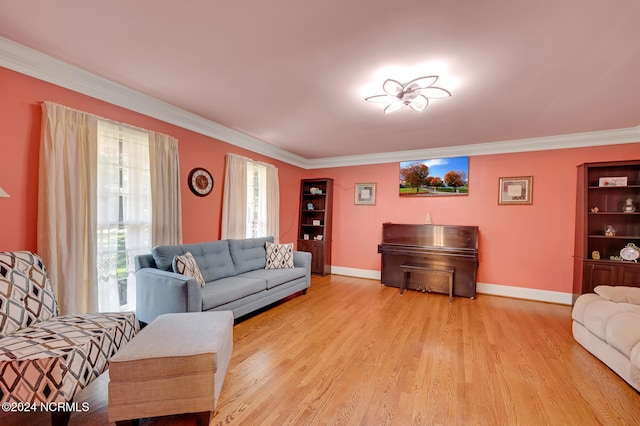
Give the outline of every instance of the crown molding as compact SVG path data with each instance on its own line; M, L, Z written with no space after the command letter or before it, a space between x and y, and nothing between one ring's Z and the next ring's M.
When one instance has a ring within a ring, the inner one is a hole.
M422 158L436 158L485 155L559 149L640 142L640 126L630 128L516 140L436 148L348 156L308 159L209 120L76 67L0 36L0 66L89 96L169 123L195 132L304 169L312 169L354 166L406 161Z
M307 168L310 169L366 165L408 161L419 159L426 159L465 156L475 156L560 149L633 143L640 142L640 125L636 127L544 137L504 141L478 144L454 146L438 148L380 153L364 155L322 158L307 160Z

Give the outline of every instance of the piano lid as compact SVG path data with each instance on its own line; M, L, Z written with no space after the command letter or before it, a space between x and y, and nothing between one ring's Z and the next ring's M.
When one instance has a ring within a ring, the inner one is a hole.
M423 224L405 224L383 223L383 227L382 244L403 245L469 250L477 250L478 246L478 226L472 226L441 225Z

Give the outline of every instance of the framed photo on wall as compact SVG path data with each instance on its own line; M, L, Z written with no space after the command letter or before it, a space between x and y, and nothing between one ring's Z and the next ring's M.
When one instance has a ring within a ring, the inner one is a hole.
M523 176L521 177L503 177L499 178L499 205L513 205L532 204L532 184L533 176Z
M376 199L376 183L356 183L355 186L355 198L354 203L357 205L375 205Z

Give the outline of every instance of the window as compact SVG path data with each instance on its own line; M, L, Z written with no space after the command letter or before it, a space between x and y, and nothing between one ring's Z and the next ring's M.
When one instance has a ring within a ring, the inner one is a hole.
M97 247L98 303L100 312L135 310L135 278L134 257L139 254L148 253L151 249L152 210L150 184L149 138L148 132L105 121L98 120L97 198Z
M246 234L246 238L254 238L263 237L269 235L267 232L267 170L265 165L251 161L247 161L247 203Z

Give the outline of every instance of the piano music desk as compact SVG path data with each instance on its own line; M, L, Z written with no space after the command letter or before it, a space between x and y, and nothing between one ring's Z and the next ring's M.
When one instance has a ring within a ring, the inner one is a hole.
M441 269L419 264L409 263L405 263L400 266L403 271L404 276L400 288L400 294L403 294L404 290L407 289L410 275L412 272L428 274L445 275L448 279L449 301L452 304L453 296L453 290L454 268L447 268Z

